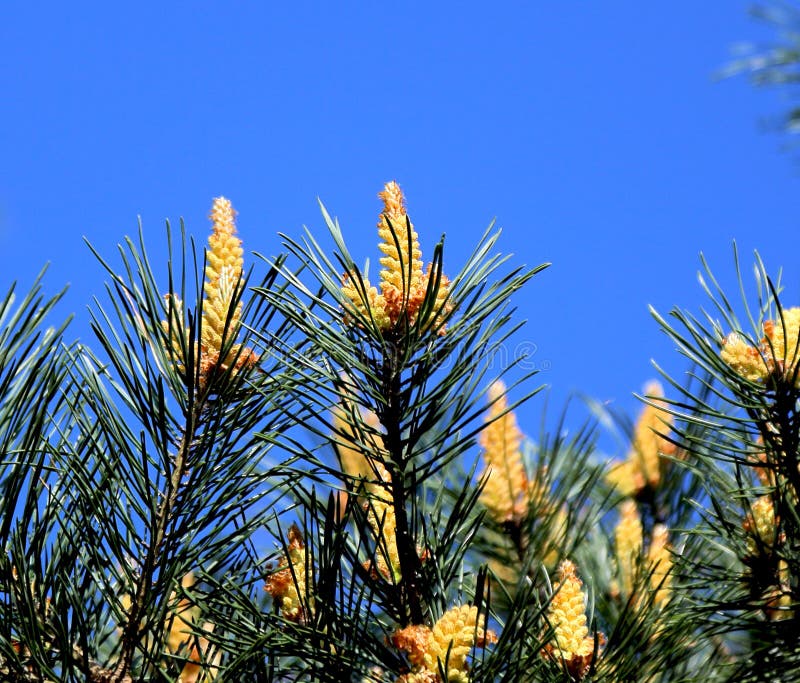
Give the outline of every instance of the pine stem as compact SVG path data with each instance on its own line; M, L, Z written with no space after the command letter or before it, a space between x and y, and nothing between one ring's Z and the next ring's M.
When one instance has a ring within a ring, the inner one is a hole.
M402 435L401 418L403 414L404 403L402 393L400 367L401 359L395 344L387 344L389 351L384 351L383 376L383 392L387 402L381 416L381 420L386 431L384 442L391 459L389 471L391 475L393 503L396 520L396 538L401 572L400 589L401 600L405 603L400 611L406 622L400 625L405 626L409 623L422 624L424 620L419 587L420 562L415 543L411 535L405 501L406 494L404 477L406 461Z
M153 577L160 562L163 548L167 539L167 529L178 499L181 481L186 471L191 451L191 446L201 407L201 402L195 402L186 422L184 435L178 445L167 489L157 510L155 528L151 542L148 547L144 565L136 587L136 591L121 638L122 648L120 659L111 679L115 683L124 683L130 680L130 669L136 648L140 641L140 621L146 606L146 597L152 587Z
M789 491L778 492L777 501L777 516L784 526L784 532L789 539L796 539L800 534L794 509L800 497L800 464L798 460L798 450L800 446L796 411L797 401L797 392L793 383L785 387L782 384L776 397L775 408L781 458L785 461L782 469L789 482ZM796 604L800 599L800 587L795 577L790 575L789 585L792 604ZM792 634L790 641L796 643L798 639L797 634ZM789 563L789 572L793 568ZM780 585L780 576L777 581Z

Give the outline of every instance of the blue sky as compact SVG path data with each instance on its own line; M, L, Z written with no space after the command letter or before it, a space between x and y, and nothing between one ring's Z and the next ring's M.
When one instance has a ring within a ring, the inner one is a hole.
M745 79L715 80L737 42L768 40L773 34L749 19L745 1L645 3L565 0L561 2L451 3L278 3L258 2L17 3L5 8L2 35L0 130L0 244L5 262L0 285L28 285L44 263L52 263L45 283L52 293L69 281L68 308L78 312L71 334L89 339L86 307L106 278L82 241L84 236L113 261L117 242L136 232L139 215L153 255L163 254L164 220L185 217L190 234L204 242L212 197L224 195L233 200L246 248L268 254L280 251L278 231L298 236L303 225L323 233L317 197L340 219L356 255L375 257L378 190L391 178L402 185L427 257L441 233L446 233L445 271L456 272L493 216L504 231L500 246L519 263L553 262L517 300L519 315L530 322L514 342L528 346L557 407L576 389L625 411L638 410L632 395L652 376L651 358L679 376L686 367L648 313L649 303L664 312L677 305L696 311L706 302L695 279L702 250L721 280L733 291L732 239L737 240L746 264L757 247L772 273L783 267L787 306L800 303L797 229L799 197L797 159L781 150L781 137L765 132L761 122L787 106L777 93L755 91ZM535 400L522 411L523 427L534 433L543 401Z

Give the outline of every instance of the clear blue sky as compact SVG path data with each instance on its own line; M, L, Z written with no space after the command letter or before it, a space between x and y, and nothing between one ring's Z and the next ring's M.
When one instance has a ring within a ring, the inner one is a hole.
M72 335L89 338L85 306L101 289L105 276L82 242L84 235L108 257L141 216L148 244L157 256L163 243L163 220L185 217L190 233L205 241L211 198L225 194L239 211L239 229L248 250L279 252L278 230L297 236L303 224L323 232L316 196L340 219L358 255L375 257L377 193L388 179L400 181L427 257L440 233L446 233L445 270L455 273L493 216L504 229L501 247L521 263L554 262L518 299L519 315L531 321L516 341L531 343L556 407L575 389L629 411L638 409L631 395L653 376L651 357L679 375L685 366L647 313L648 303L665 312L676 304L696 311L705 301L695 278L702 249L724 283L733 283L731 241L736 238L746 259L758 247L772 271L785 267L786 305L800 304L798 164L759 123L787 105L777 94L753 90L744 78L716 82L712 76L729 60L733 43L772 37L747 16L748 1L611 2L566 0L559 2L360 3L180 2L15 2L4 8L0 47L0 150L0 243L5 263L0 284L28 284L45 261L52 264L46 282L51 292L71 282L68 307L78 312ZM523 410L525 430L535 434L541 400Z

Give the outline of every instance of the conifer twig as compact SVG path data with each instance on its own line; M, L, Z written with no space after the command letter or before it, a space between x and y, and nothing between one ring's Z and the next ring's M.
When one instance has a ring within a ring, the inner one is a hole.
M186 471L191 451L191 440L187 437L194 434L202 404L196 401L187 421L185 434L178 447L166 494L158 508L156 526L153 535L153 541L149 545L145 562L137 584L136 591L121 638L122 653L118 664L110 681L114 683L124 683L130 679L129 673L135 650L139 642L139 619L144 610L147 593L151 587L153 578L167 535L167 529L178 499L181 481Z
M392 492L396 521L396 535L401 573L401 595L408 602L400 613L409 618L412 624L423 624L423 614L421 604L420 591L417 584L419 576L420 563L414 540L410 534L408 518L405 503L405 462L400 420L402 412L401 378L396 369L402 360L398 358L397 345L389 343L384 348L392 349L383 365L383 381L386 404L381 413L381 421L386 430L385 445L390 457L390 473L392 484Z

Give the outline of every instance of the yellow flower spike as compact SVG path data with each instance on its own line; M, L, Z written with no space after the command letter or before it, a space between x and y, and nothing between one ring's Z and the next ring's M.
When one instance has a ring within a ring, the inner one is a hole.
M673 564L668 528L662 524L655 524L652 531L651 542L648 554L648 562L652 569L651 580L651 588L655 591L654 600L655 605L662 605L671 597L671 584L672 580L671 573Z
M645 487L645 479L637 462L630 460L627 460L613 464L606 474L606 480L608 484L614 488L622 495L626 497L634 497Z
M211 212L209 216L212 222L212 233L208 241L209 248L207 256L206 277L208 286L212 286L218 280L224 268L228 267L233 269L234 275L241 276L243 266L243 256L242 241L236 235L235 217L236 213L230 201L224 197L219 197L214 199ZM210 292L206 292L210 297Z
M219 648L214 646L204 637L199 637L190 652L188 660L181 671L178 683L211 683L218 680L219 669L222 659L222 652ZM215 626L207 621L203 626L204 632L212 632Z
M380 330L388 329L392 324L386 311L386 302L383 295L379 293L376 287L371 286L367 278L363 278L364 292L363 294L358 285L345 275L341 291L349 300L353 307L353 310L345 312L345 323L350 325L357 315L369 320L371 315L375 323Z
M401 577L401 568L396 536L396 514L392 502L378 498L365 503L368 521L372 529L376 546L375 553L375 562L377 570L382 577L397 584Z
M632 444L626 460L613 465L606 476L606 481L626 497L634 497L647 485L656 490L670 461L663 456L673 456L676 452L676 446L663 436L669 429L672 423L672 418L666 411L666 402L658 400L664 396L660 382L651 382L645 386L645 395L650 396L653 404L644 407L635 426Z
M432 329L439 335L445 334L445 319L453 309L448 300L450 284L446 275L432 272L432 264L424 273L418 236L407 215L403 193L396 181L390 181L378 195L383 200L384 206L377 226L380 239L379 248L383 255L380 260L382 268L380 275L380 291L363 278L363 283L356 284L346 275L342 283L341 292L346 300L343 307L345 324L363 325L362 319L372 319L381 333L393 330L401 321L410 326L417 324L419 311L425 301L430 278L438 278L438 284L430 310L420 331L424 332Z
M487 478L480 497L494 519L500 522L504 522L523 518L527 512L529 487L521 452L522 435L513 412L508 412L505 384L498 380L491 385L488 392L488 398L490 402L489 412L485 421L486 425L479 436L479 443L483 449L483 456L486 466L482 476Z
M450 285L450 279L443 273L439 275L439 282L433 310L434 314L431 324L439 336L446 334L446 324L442 321L453 311L453 304L448 300ZM433 264L429 264L427 271L424 277L424 285L426 289L433 274L432 269Z
M200 609L184 596L178 600L167 622L167 632L166 643L170 654L177 654L188 647L192 637L192 624L196 622L199 617ZM181 581L181 587L185 589L190 588L194 585L195 581L193 572L188 572ZM174 601L177 596L173 593L169 602Z
M771 495L764 495L756 499L751 505L751 511L743 523L743 527L749 534L747 541L748 552L750 556L756 557L762 552L771 554L777 542L777 519Z
M381 270L381 290L386 302L386 310L391 320L397 321L403 311L413 320L424 298L425 288L423 281L423 266L417 233L406 212L404 196L399 186L394 180L385 185L385 189L378 196L384 201L384 209L377 225L381 241L379 248L384 255L379 261L385 270Z
M441 679L436 672L425 670L421 670L423 671L404 674L397 679L395 683L441 683Z
M344 406L338 406L333 413L334 442L344 472L355 481L361 480L363 484L362 506L366 513L375 547L374 556L365 566L375 578L380 577L393 583L399 583L402 574L396 535L396 513L393 500L390 475L383 463L388 457L380 439L381 422L375 413L353 407L352 412Z
M229 200L220 197L215 199L210 216L213 225L206 252L206 266L199 365L202 383L216 368L227 369L232 363L234 371L255 366L260 358L251 348L243 348L239 345L232 345L223 359L221 355L224 341L233 338L239 329L242 305L240 300L234 310L229 309L240 292L243 269L243 252L241 240L236 236L235 213Z
M182 661L183 666L177 683L209 683L216 680L223 653L205 638L196 634L201 621L201 608L186 597L178 597L177 591L172 591L168 604L168 615L163 624L164 650L169 656L169 662ZM194 572L188 572L181 580L182 590L191 589L195 583ZM123 594L120 599L124 611L128 612L133 604L130 594ZM214 631L214 625L210 622L202 622L202 631L208 633ZM142 641L147 644L150 640L146 638ZM164 666L169 666L168 662L164 661Z
M563 662L573 677L582 678L589 669L594 655L595 639L589 635L585 610L585 596L582 590L582 583L578 577L576 565L568 560L563 560L558 569L559 580L554 587L554 593L547 611L548 622L554 630L554 642L545 647L545 654ZM600 645L604 640L604 636L599 634Z
M425 655L429 648L432 635L432 631L428 626L412 624L394 633L391 640L394 647L407 653L409 661L416 671L420 671L424 669L425 665Z
M468 683L470 679L467 658L474 647L483 647L498 640L493 631L486 631L480 624L482 619L476 606L463 605L452 608L441 617L432 628L422 625L410 625L396 632L390 639L395 647L406 652L412 668L411 672L400 677L396 683L442 683L440 669L447 672L447 683Z
M447 673L447 683L468 683L469 679L467 662L467 658L475 645L482 647L487 643L496 641L496 636L490 631L486 632L479 624L479 612L476 606L463 605L452 608L441 617L433 627L431 637L424 655L425 667L430 671L439 672L439 667Z
M224 359L220 357L223 346L223 337L231 340L239 329L242 306L239 301L234 310L230 310L232 303L238 295L241 284L243 261L242 241L235 235L234 211L229 200L221 197L215 198L210 216L213 225L206 252L206 261L201 338L192 352L200 372L200 381L203 386L216 368L226 369L233 364L233 371L254 367L259 362L259 356L251 349L237 344L230 347ZM162 321L161 326L168 339L164 342L178 371L183 372L185 368L179 334L183 334L186 339L183 304L175 294L165 296L166 321Z
M736 372L748 381L762 383L771 375L782 378L793 383L795 387L800 387L800 348L798 344L800 340L800 306L782 310L782 315L774 320L768 320L763 323L764 336L758 346L749 345L738 333L732 332L722 341L721 359Z
M774 464L768 456L764 446L763 437L759 436L756 442L760 448L747 456L748 465L749 463L762 486L767 487L775 487L777 483L777 479Z
M722 360L741 376L752 382L763 382L769 373L764 357L760 349L745 342L739 334L732 332L725 339L720 353Z
M667 406L663 401L655 400L655 405L645 405L635 429L633 447L628 459L634 459L638 458L643 475L653 488L658 487L664 465L667 461L663 460L662 455L671 455L675 453L675 445L662 436L670 427L672 423L672 417L663 409ZM659 382L651 382L645 388L644 393L648 396L660 398L664 396L663 389Z
M175 294L168 294L164 296L166 315L168 319L161 322L161 328L168 340L165 347L169 354L171 360L181 372L184 368L183 358L184 352L181 343L181 334L188 343L188 335L185 329L185 321L183 303L179 297Z
M620 517L615 530L615 538L616 560L624 596L629 597L633 592L633 580L635 573L638 559L641 554L643 545L643 530L642 521L635 501L627 499L620 506Z
M773 321L766 321L763 326L765 334L765 353L770 361L771 370L782 375L788 380L793 381L796 386L800 386L800 373L797 368L800 363L800 348L797 344L800 340L800 306L782 310L782 316Z
M237 237L234 219L235 213L229 200L220 197L215 199L210 216L213 223L212 233L209 237L207 254L206 281L204 285L205 299L203 311L202 342L205 354L218 356L222 348L223 334L231 303L236 296L242 275L243 261L242 241ZM228 333L228 339L235 333L238 327L241 308L241 303L231 315Z
M593 648L593 640L588 637L588 628L586 624L585 603L585 597L582 588L582 583L577 575L577 568L570 560L563 560L558 569L559 581L554 587L554 594L548 609L548 617L551 624L554 628L556 644L561 654L567 659L577 656L583 656L590 653Z
M381 461L381 454L385 451L378 439L380 423L376 414L371 411L359 411L354 415L349 414L343 407L337 407L333 412L333 424L334 432L332 436L344 473L356 480L360 479L364 481L365 489L370 495L388 500L388 494L385 487L380 484L390 482L390 475ZM362 421L359 426L353 425L353 419Z
M509 561L510 553L514 552L512 548L505 548L506 552L503 558L492 557L488 558L487 564L492 573L507 589L516 585L520 577L520 573L519 569L514 563Z
M286 619L299 623L306 623L307 619L306 608L313 609L313 598L309 597L306 605L306 597L308 581L307 572L307 555L302 535L298 527L293 524L289 530L288 554L281 559L280 568L269 576L265 585L265 589L276 602L281 613Z

